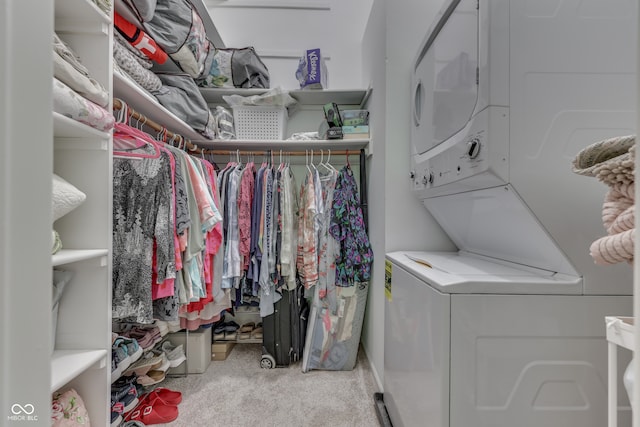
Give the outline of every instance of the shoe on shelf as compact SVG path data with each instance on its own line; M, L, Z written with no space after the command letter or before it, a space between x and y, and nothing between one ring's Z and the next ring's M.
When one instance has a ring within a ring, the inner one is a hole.
M169 340L166 340L162 343L161 348L167 356L170 364L170 367L174 368L180 365L186 360L186 356L184 352L182 344L176 346L172 344Z
M166 374L165 372L157 370L150 370L144 375L139 376L137 380L138 384L142 385L144 387L148 387L159 383L165 380Z
M123 420L123 418L121 414L112 410L111 412L110 427L116 427L121 426L121 424Z
M241 326L238 332L239 332L238 339L242 340L243 339L249 339L251 338L251 334L255 327L255 322L247 322Z
M168 358L168 355L160 348L157 347L153 349L152 348L151 352L162 360L162 364L158 367L154 369L156 370L164 372L165 372L171 367L170 362Z
M115 382L123 373L124 369L128 368L130 363L128 357L126 347L124 347L114 343L112 347L112 356L111 383Z
M135 408L139 401L138 397L138 393L135 385L129 385L128 387L112 389L111 392L111 401L116 403L112 404L112 410L122 414L130 411Z
M152 352L146 352L137 361L129 366L128 369L123 372L123 376L129 376L134 374L140 376L147 374L147 372L153 369L156 369L162 366L163 362L162 358L153 354Z
M169 327L167 322L158 319L154 319L154 321L153 325L158 328L158 329L160 333L161 337L163 337L169 333Z

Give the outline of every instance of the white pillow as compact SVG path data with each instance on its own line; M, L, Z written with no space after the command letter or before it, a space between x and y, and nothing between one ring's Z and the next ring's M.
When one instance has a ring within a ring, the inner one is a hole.
M74 186L57 175L53 173L52 200L52 205L53 221L55 221L67 214L84 202L86 198L85 194Z

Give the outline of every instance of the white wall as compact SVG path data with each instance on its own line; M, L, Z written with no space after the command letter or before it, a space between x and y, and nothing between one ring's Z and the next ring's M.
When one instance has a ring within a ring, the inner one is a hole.
M385 45L386 34L385 7L385 0L375 0L369 18L362 40L363 83L374 87L368 106L372 120L370 149L373 153L368 164L369 202L369 236L375 256L373 270L361 340L370 362L380 390L383 386L384 351L384 275L385 233L385 187L386 167L385 162L386 124L386 81L385 50L380 47Z
M419 201L411 194L410 187L410 96L411 92L410 83L411 70L415 55L444 0L394 0L392 7L389 3L386 12L387 41L386 46L387 63L386 108L385 192L386 204L385 243L386 252L401 250L454 250L455 247Z
M384 257L386 252L397 250L454 250L455 247L422 205L411 193L409 176L410 130L410 73L414 56L428 29L445 0L394 0L393 4L384 0L329 0L325 1L277 0L204 0L226 47L254 46L269 68L272 86L296 90L299 86L294 76L298 60L304 49L319 47L328 59L330 89L374 88L368 107L371 112L372 155L368 161L369 203L369 233L375 256L373 276L362 335L362 341L380 388L383 384L384 367Z
M279 86L285 89L298 89L299 85L295 75L299 59L306 49L320 48L327 65L329 79L328 86L332 89L350 89L362 87L361 78L361 39L373 0L327 0L323 1L293 0L204 0L213 21L227 47L237 48L249 46L253 46L269 70L272 88Z

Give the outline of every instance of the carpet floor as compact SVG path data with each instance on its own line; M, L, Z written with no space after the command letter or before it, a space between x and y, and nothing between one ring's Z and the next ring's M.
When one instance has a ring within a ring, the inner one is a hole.
M166 425L170 427L276 427L376 427L380 426L375 409L373 394L378 391L364 351L360 349L356 366L352 371L335 371L313 370L304 374L301 369L301 362L297 362L288 367L266 369L260 368L261 344L237 344L225 361L212 361L205 373L191 374L185 377L169 377L160 385L183 392L183 400L179 407L179 416L177 420Z

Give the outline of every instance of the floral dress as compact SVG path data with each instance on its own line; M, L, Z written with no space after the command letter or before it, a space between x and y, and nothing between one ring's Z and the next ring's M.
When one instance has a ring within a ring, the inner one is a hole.
M371 265L373 261L373 254L366 230L362 213L357 185L350 167L345 165L339 172L333 196L332 214L330 228L331 235L338 241L340 248L336 263L336 286L348 287L360 282L366 282L370 280L371 274Z

